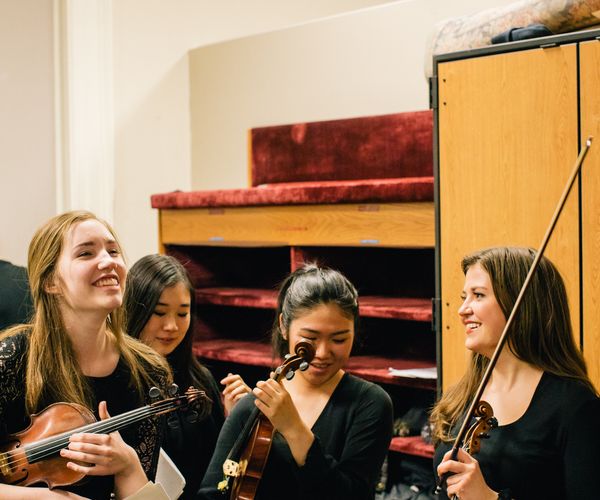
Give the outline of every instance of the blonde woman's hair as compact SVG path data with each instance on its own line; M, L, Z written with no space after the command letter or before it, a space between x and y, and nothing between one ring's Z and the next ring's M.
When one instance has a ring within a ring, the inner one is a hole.
M31 323L10 328L0 335L0 340L23 332L27 334L28 346L26 357L26 388L25 399L28 412L32 413L42 410L39 406L47 402L60 401L78 403L91 408L93 403L91 390L77 361L73 347L64 325L57 295L46 291L56 277L58 261L63 249L66 236L73 226L87 220L95 220L104 225L118 243L116 234L109 224L88 211L74 211L55 216L38 229L29 245L28 260L28 274L34 308L34 313ZM110 336L120 355L122 362L130 368L131 384L143 400L145 387L158 385L157 375L163 373L165 382L170 380L170 371L164 359L147 346L124 334L124 313L120 306L106 317L106 335Z
M578 381L595 393L595 389L587 374L586 364L580 351L574 341L566 289L560 273L550 260L542 257L507 335L507 342L503 349L509 349L519 359L553 375ZM535 250L529 248L511 247L494 247L477 251L463 258L462 269L465 275L470 267L477 264L489 275L495 297L505 317L509 316L535 256ZM489 362L485 356L473 353L466 373L456 385L448 390L434 407L431 416L436 442L453 440L451 433L453 427L457 424L473 397Z

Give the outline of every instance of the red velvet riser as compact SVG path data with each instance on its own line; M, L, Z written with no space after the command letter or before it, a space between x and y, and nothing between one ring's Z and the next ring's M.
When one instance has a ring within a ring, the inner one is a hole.
M194 355L207 359L224 361L242 364L272 368L281 361L273 358L270 346L262 343L219 338L221 339L201 340L194 342ZM394 377L389 374L388 368L404 369L427 368L435 366L434 362L410 359L386 358L372 356L352 356L345 369L349 372L375 382L436 390L436 380Z
M251 130L252 164L252 185L283 182L342 180L430 176L433 172L432 160L433 130L432 110L336 120L257 128Z
M391 203L433 201L433 177L412 177L408 178L350 181L341 181L274 184L256 188L206 191L176 192L151 195L152 208L207 208L276 205L334 204L339 203Z
M368 296L361 296L360 301L360 314L364 317L389 318L423 322L428 322L432 320L431 299ZM226 306L276 309L276 291L264 289L246 288L233 288L221 287L219 288L201 288L196 291L196 300L198 304L209 304Z

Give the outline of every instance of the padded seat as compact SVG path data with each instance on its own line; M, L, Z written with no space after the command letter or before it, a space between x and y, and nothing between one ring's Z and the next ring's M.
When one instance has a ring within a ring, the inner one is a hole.
M389 203L433 201L433 177L408 177L410 178L367 179L351 181L331 181L278 183L243 189L179 192L175 192L151 195L152 208L201 208L279 205L300 205L350 203Z

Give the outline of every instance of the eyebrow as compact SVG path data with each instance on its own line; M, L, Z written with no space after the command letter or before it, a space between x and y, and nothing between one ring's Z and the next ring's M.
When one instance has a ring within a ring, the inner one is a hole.
M299 330L314 334L321 334L322 332L320 331L307 328L302 328ZM332 333L331 336L340 335L348 333L350 333L350 329L345 329L347 330L342 330L335 332Z
M90 247L95 245L95 241L85 241L74 246L75 249L82 247ZM104 240L105 243L110 245L112 244L116 244L116 240L115 240L111 238L108 238Z
M178 306L179 307L190 307L190 303L183 303ZM170 304L163 303L159 301L156 305L159 306L167 306Z

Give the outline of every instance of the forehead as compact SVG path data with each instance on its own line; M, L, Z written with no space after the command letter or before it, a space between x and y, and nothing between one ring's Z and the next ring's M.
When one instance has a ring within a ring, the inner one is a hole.
M88 219L74 224L68 231L65 236L65 245L72 246L87 242L94 242L98 240L104 241L107 240L114 240L114 237L105 225L99 221L94 219Z
M310 309L300 311L292 321L292 325L302 328L311 328L312 325L316 331L319 325L344 325L346 328L348 324L353 324L353 319L347 316L337 304L333 303L322 303Z
M477 263L468 268L465 277L465 288L482 287L491 288L491 280L488 272L483 269L479 263Z
M179 282L174 285L164 288L161 294L159 299L159 303L170 305L190 304L190 290L186 287L184 283Z

